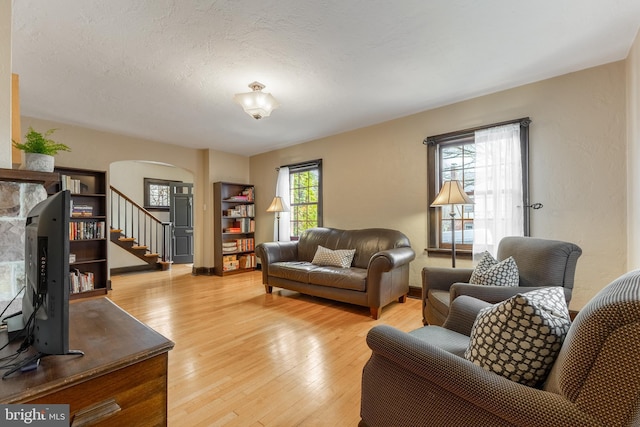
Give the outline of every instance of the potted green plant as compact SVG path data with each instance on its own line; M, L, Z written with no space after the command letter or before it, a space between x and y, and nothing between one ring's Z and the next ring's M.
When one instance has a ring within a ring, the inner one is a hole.
M13 140L13 146L25 152L25 169L34 171L53 172L54 166L54 156L60 151L71 151L67 145L55 141L49 138L57 129L50 129L43 133L37 132L30 126L28 131L25 135L24 142L20 143Z

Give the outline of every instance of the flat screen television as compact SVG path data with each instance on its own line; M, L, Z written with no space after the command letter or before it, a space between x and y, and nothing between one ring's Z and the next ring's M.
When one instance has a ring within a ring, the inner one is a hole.
M69 248L70 192L67 190L57 193L36 205L27 215L25 231L25 291L22 302L22 314L7 320L9 331L21 329L26 343L31 345L40 355L56 355L69 354Z

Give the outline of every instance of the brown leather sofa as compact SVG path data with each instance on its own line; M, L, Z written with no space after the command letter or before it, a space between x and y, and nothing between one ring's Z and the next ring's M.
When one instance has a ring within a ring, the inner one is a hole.
M404 302L409 289L409 263L416 257L408 238L402 233L395 230L376 228L356 230L343 230L328 228L315 228L304 231L298 241L282 242L270 242L259 244L256 248L256 254L261 259L262 277L267 293L271 293L273 287L278 287L333 300L369 307L373 318L377 320L383 307L395 300ZM349 268L315 265L312 261L319 245L332 250L345 249L355 249L355 255Z

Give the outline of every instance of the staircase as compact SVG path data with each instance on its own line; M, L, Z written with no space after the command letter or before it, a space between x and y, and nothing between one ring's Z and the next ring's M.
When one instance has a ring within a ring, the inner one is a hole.
M154 269L166 270L170 269L172 252L171 223L161 221L116 188L110 185L110 201L111 209L110 240L117 245L146 263L148 267L135 268L137 270Z

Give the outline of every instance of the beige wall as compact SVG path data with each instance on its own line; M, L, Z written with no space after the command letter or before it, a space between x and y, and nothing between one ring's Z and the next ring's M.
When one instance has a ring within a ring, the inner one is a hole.
M212 268L214 259L213 250L213 212L211 208L213 181L249 182L249 157L242 156L210 150L200 150L131 137L60 123L27 117L23 117L21 125L24 132L30 125L40 131L57 128L53 138L69 145L73 151L59 153L56 157L56 165L108 171L113 162L145 160L170 164L189 172L193 175L194 191L194 267Z
M11 151L11 75L12 71L11 60L11 29L12 25L11 0L0 0L0 141L8 141L8 143L0 143L0 168L12 168Z
M628 231L627 257L629 270L640 268L640 32L639 32L631 49L627 61L627 112L628 166L627 180L628 208L628 221L627 225Z
M603 286L626 270L626 259L625 74L625 62L616 62L406 117L358 130L251 157L251 182L256 185L258 212L256 242L270 240L273 217L264 211L274 193L277 166L317 158L323 158L324 226L343 228L383 227L399 229L409 236L418 258L411 264L411 286L421 286L420 272L424 265L450 265L450 259L429 257L424 252L427 242L427 193L426 148L421 142L427 136L528 116L533 120L530 130L530 179L531 201L545 204L543 209L532 212L531 229L533 236L571 241L583 247L583 255L578 263L572 308L580 308Z

